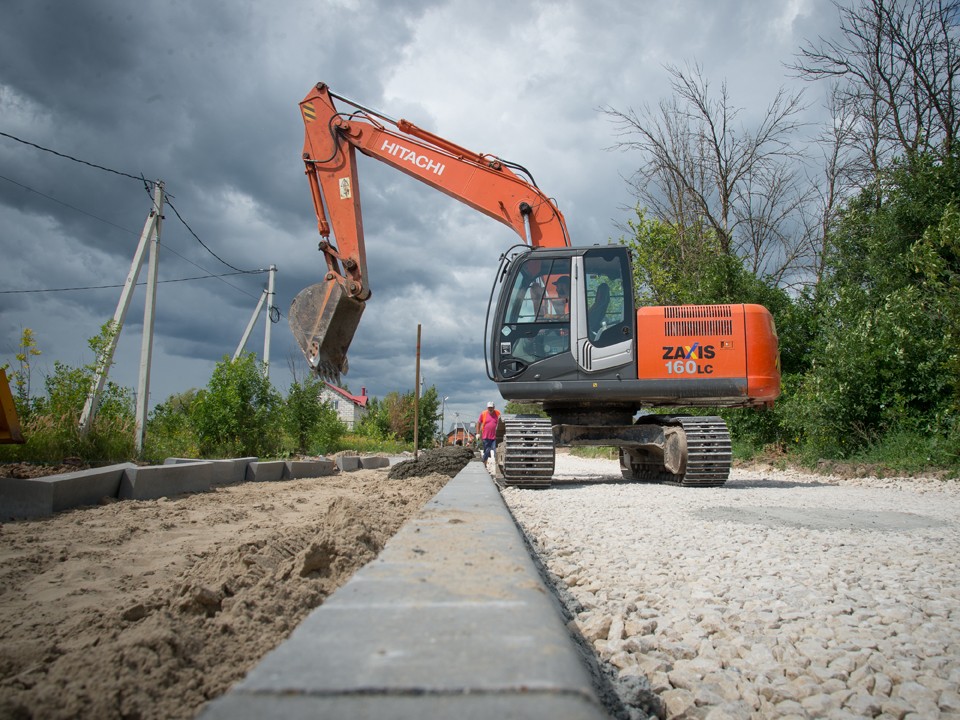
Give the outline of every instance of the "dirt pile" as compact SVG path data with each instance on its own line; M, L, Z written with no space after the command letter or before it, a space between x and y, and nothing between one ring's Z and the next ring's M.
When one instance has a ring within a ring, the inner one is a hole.
M177 498L138 502L128 501L67 512L44 520L0 524L0 717L87 718L191 718L206 701L223 693L274 647L315 607L381 550L388 538L448 481L448 475L435 473L395 482L383 471L367 470L325 478L271 483L246 483Z
M7 463L0 464L0 478L6 478L29 479L73 472L90 468L90 465L79 460L67 459L61 464L53 465L23 462Z
M401 479L426 476L437 473L452 477L458 474L476 455L472 449L461 446L447 446L440 448L423 451L416 460L412 459L399 462L390 469L389 475L390 479Z

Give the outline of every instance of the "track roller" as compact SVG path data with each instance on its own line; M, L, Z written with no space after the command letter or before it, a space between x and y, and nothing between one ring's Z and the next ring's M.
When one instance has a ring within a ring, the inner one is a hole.
M625 479L633 481L655 482L694 487L721 487L728 479L732 458L732 453L729 432L724 420L718 416L647 416L641 421L650 421L655 417L658 423L664 425L665 449L670 450L659 455L644 448L620 447L620 462L622 474Z

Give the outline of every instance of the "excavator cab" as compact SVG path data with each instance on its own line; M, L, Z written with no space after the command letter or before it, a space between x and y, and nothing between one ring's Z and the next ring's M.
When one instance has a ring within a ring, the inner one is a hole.
M634 317L629 259L625 247L596 247L587 248L535 249L514 255L501 273L503 280L488 349L495 381L504 385L530 382L559 381L585 381L589 378L622 376L635 360Z

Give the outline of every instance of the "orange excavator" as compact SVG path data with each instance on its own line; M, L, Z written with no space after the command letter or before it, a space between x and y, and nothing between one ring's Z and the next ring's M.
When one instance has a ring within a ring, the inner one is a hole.
M405 120L396 120L334 93L321 82L299 103L306 131L303 158L316 213L327 272L324 281L300 292L292 304L288 322L313 372L335 381L348 370L346 354L371 291L368 280L357 167L357 152L387 164L511 227L524 243L504 252L490 298L484 340L488 375L505 399L540 404L549 418L519 416L503 418L496 458L498 476L506 485L549 486L554 472L555 446L600 445L619 447L622 476L629 480L673 483L688 486L719 486L728 479L731 460L730 436L725 422L717 416L648 413L651 407L769 407L780 394L779 349L773 317L763 306L748 304L634 307L630 258L626 247L611 245L572 246L563 215L522 166L460 147Z

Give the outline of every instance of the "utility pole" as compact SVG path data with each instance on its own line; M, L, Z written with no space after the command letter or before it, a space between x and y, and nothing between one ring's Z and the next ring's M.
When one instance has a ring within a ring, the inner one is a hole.
M145 303L138 390L136 408L136 425L135 444L138 456L142 454L149 403L149 391L152 356L159 254L159 239L162 222L162 212L158 212L153 235L150 245L146 295ZM162 182L159 190L162 194Z
M277 270L276 266L271 264L269 268L268 282L268 286L266 298L266 312L264 338L263 362L264 366L264 376L269 378L271 333L271 328L273 323L272 314L274 307L274 288L275 274Z
M264 289L252 314L241 339L232 358L234 361L238 358L246 344L253 327L264 304L268 293L268 289Z
M112 320L111 336L98 361L97 369L80 418L79 427L80 434L84 436L88 433L96 414L101 393L105 384L119 338L143 262L148 242L154 237L158 243L164 200L164 183L159 181L155 183L153 204L145 222L138 245ZM144 395L144 388L140 387L140 395ZM144 334L148 333L145 325Z
M415 391L414 396L414 461L418 456L418 439L419 417L419 393ZM417 331L416 358L416 381L418 385L420 381L420 366L421 344L421 324L418 322Z
M444 396L442 399L441 426L440 430L441 440L441 446L445 446L446 437L444 423L445 425L445 404L449 397L450 396Z
M266 314L264 336L264 348L263 361L265 377L269 377L270 349L271 341L272 313L275 309L274 302L274 294L275 274L277 270L276 265L271 265L268 272L268 287L263 290L234 354L232 360L236 360L244 349L261 310L266 303Z

